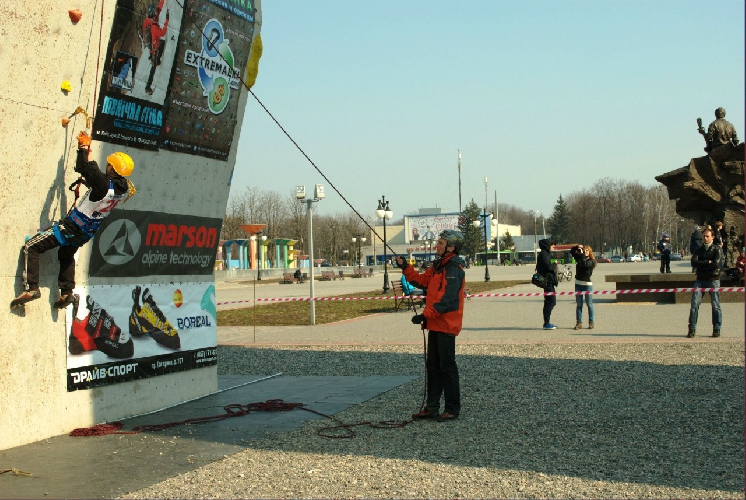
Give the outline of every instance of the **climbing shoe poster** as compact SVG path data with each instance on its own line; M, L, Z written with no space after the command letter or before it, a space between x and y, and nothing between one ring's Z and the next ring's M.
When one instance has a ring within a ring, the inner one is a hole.
M93 139L144 149L157 150L162 148L226 161L230 151L238 114L238 100L250 54L256 12L252 1L230 2L219 0L118 0L102 78L93 126Z
M177 283L165 285L124 285L79 287L74 290L75 301L66 311L67 345L67 386L69 391L103 386L121 382L193 369L216 364L217 337L215 289L213 283Z

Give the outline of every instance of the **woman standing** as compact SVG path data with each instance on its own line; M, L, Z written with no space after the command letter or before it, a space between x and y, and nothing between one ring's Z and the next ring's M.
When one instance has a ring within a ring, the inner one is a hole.
M593 292L591 277L596 265L596 261L591 246L576 245L571 249L571 253L576 262L576 271L575 292ZM582 329L582 323L583 301L587 304L589 319L589 329L594 329L594 316L593 297L592 293L578 293L576 296L576 324L574 328L576 330Z

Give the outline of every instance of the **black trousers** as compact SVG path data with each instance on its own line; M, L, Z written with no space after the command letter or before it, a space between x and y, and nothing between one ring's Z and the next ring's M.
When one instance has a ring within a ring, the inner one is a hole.
M556 295L545 295L544 297L543 316L544 324L550 323L551 315L552 311L556 304ZM555 284L548 284L544 292L555 292Z
M661 254L661 259L660 272L663 273L670 273L670 255L666 254Z
M426 406L428 410L439 411L441 395L445 397L444 412L459 415L461 406L460 397L459 375L455 357L455 335L429 330L426 360L427 384L427 393Z
M63 220L58 225L63 235L68 236L72 243L81 243L61 246L54 233L52 227L40 232L35 235L24 244L24 285L27 290L35 290L39 288L39 280L40 268L39 263L40 255L49 250L59 247L58 254L58 259L60 266L58 277L58 285L63 294L69 292L75 288L75 261L74 256L80 246L88 240L76 232L67 229Z

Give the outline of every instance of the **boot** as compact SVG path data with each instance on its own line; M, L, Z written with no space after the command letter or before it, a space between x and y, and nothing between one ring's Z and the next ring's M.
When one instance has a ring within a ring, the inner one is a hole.
M594 329L594 322L592 321L589 322L589 327L587 328L591 329Z
M582 328L582 322L578 321L575 326L574 329L575 330L581 330Z

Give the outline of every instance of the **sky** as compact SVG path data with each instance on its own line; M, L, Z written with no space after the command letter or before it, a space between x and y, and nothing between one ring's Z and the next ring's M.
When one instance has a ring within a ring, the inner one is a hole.
M375 0L262 0L262 39L264 48L253 92L318 167L311 165L253 98L248 97L230 196L253 187L289 195L297 185L325 184L326 198L313 208L319 214L347 213L351 206L364 217L372 217L382 196L389 200L395 219L423 208L440 207L446 212L459 211L459 178L462 208L472 199L480 206L497 201L550 216L559 196L588 189L603 178L640 182L643 186L656 186L655 176L688 165L690 158L703 156L704 139L697 131L696 119L701 116L705 127L714 119L714 109L724 107L742 142L746 134L744 122L744 0L695 1L689 0ZM460 149L462 170L459 176L457 153Z

